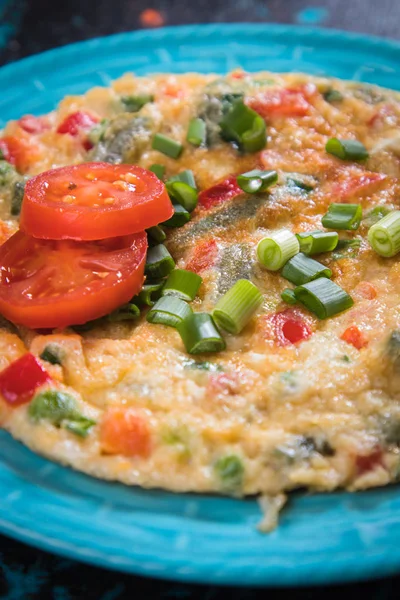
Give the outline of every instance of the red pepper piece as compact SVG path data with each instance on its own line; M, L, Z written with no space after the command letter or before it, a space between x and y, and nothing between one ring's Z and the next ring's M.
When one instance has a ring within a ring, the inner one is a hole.
M34 355L28 353L13 362L5 369L0 374L0 392L7 403L15 406L29 402L35 393L36 389L51 379L48 373Z

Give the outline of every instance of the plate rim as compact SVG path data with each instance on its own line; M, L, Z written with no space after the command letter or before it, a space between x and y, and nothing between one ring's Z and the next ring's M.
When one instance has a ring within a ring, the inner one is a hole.
M331 40L345 40L352 44L361 45L366 48L374 47L394 52L400 56L400 42L392 39L335 29L271 23L250 23L220 23L171 26L152 30L144 29L91 38L38 53L0 67L0 78L14 77L19 72L37 66L38 60L41 66L51 63L54 59L70 57L83 51L92 52L98 45L110 47L128 42L135 44L145 39L170 39L176 36L193 37L220 31L229 33L251 29L255 32L271 31L281 36L292 35L299 39L309 39L311 35L320 42ZM52 538L38 532L0 518L0 532L13 538L50 552L98 566L139 575L184 582L223 585L239 585L248 587L321 585L321 579L309 581L291 575L283 581L277 581L276 575L271 575L275 567L266 565L261 574L250 581L234 579L232 570L228 570L226 575L218 579L211 573L204 577L204 568L194 573L184 574L173 568L161 573L133 565L119 565L109 561L104 554L85 554L85 549L75 547L70 543ZM353 564L344 566L336 565L335 569L326 569L325 583L343 583L386 575L391 575L400 571L400 551L390 557L386 555L373 558L368 555L362 567Z

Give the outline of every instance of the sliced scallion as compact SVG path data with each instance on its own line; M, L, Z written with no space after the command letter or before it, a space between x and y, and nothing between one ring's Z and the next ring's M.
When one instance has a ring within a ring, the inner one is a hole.
M330 278L332 274L331 270L320 263L302 253L298 253L286 263L282 270L281 275L290 282L297 286L304 284L321 277Z
M339 102L343 100L345 98L344 97L339 91L332 88L327 89L323 94L324 99L329 103Z
M190 213L180 204L173 204L174 210L174 214L166 221L162 224L168 227L181 227L185 224L190 220Z
M362 207L358 204L352 204L332 203L329 207L327 212L321 219L322 224L325 228L344 230L355 230L359 227L362 217Z
M289 186L292 187L298 188L298 189L308 193L314 190L314 186L310 185L304 181L296 177L287 177L286 181Z
M165 246L161 244L148 249L145 270L146 275L154 279L162 278L168 275L175 267L175 263L171 255Z
M192 313L181 322L177 327L177 329L185 346L186 350L189 354L196 354L210 352L218 352L224 350L226 346L225 342L215 325L211 316L206 313Z
M96 423L94 420L82 416L76 417L78 418L63 421L63 427L72 433L79 436L83 438L87 436L90 430Z
M267 140L266 133L266 127L264 119L251 109L239 100L234 103L232 107L224 116L220 124L222 137L228 141L232 141L236 143L240 150L244 152L256 152L264 148Z
M191 212L196 208L198 200L198 193L196 189L190 185L182 181L173 181L169 180L166 185L167 190L172 200L179 203L186 211Z
M383 257L390 257L394 256L400 252L400 210L396 210L385 216L370 228L368 234L368 241L377 254Z
M159 179L163 181L164 176L166 168L164 165L159 164L155 163L150 166L148 170L154 173Z
M148 312L146 318L148 322L156 324L161 324L173 327L177 327L185 319L192 314L192 309L188 304L179 298L168 296L162 296Z
M289 304L294 305L297 301L294 293L294 289L286 288L281 294L281 296L282 300Z
M263 297L261 293L255 285L248 280L242 279L236 282L220 299L217 303L213 311L213 317L217 325L230 333L235 334L240 333L250 320L253 315L262 303Z
M297 238L293 233L288 230L281 230L268 237L263 238L258 244L257 249L257 253L258 259L263 266L270 270L275 271L279 270L289 259L299 252L299 243Z
M181 269L176 269L171 272L163 288L162 293L163 296L174 296L186 301L192 301L196 296L203 279L194 272Z
M111 322L116 322L134 320L138 319L140 315L140 309L133 303L128 303L123 305L108 315L108 320Z
M327 141L325 148L326 152L334 156L343 160L364 160L368 158L369 154L364 145L357 140L332 138Z
M166 234L162 228L161 226L157 225L146 230L149 239L149 243L152 242L154 246L154 244L158 244L163 243L166 239Z
M307 255L312 255L326 252L334 250L338 243L338 234L335 232L330 232L315 231L311 232L305 232L297 234L296 235L300 245L300 251Z
M381 219L388 214L393 211L393 207L386 205L378 205L369 211L363 219L363 223L368 227L370 227L376 223Z
M180 156L183 150L183 147L181 143L166 136L158 133L153 136L152 145L152 149L156 150L162 153L171 158L176 159Z
M127 112L137 112L146 104L154 101L154 96L149 94L141 94L137 95L133 95L125 96L121 97L121 101L124 107Z
M190 121L186 139L188 143L192 144L193 146L198 147L206 143L206 124L204 120L200 118L194 118Z
M181 182L185 183L194 188L197 189L196 182L194 176L193 171L189 169L187 169L177 174L172 176L169 178L167 183L176 182Z
M154 305L156 301L160 298L162 289L164 285L164 280L159 280L151 282L147 281L143 286L137 297L139 303L150 307Z
M353 305L353 300L345 290L329 279L323 277L299 286L295 288L294 293L297 300L305 306L308 310L316 315L320 319L325 319L348 309Z
M64 353L62 349L58 345L54 344L47 344L40 355L41 359L51 364L56 365L62 365L62 361Z
M254 194L252 193L262 192L266 191L270 186L277 182L278 178L278 173L275 171L264 171L256 169L242 174L237 177L237 183L242 190L247 193Z

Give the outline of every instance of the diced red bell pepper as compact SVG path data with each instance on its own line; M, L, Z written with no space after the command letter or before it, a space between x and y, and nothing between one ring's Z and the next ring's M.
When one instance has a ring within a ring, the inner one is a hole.
M362 194L372 193L379 183L388 178L386 175L380 173L365 171L356 171L352 169L345 168L342 172L338 172L336 180L330 190L331 195L337 200L334 201L347 202L352 202L354 198Z
M309 114L310 104L309 99L316 91L315 86L311 87L305 86L300 86L297 88L275 89L268 90L257 96L248 100L248 105L265 119L277 117L300 117Z
M42 117L36 117L32 115L25 115L18 120L18 124L22 129L28 133L33 134L37 134L41 133L50 127L49 123Z
M77 111L67 116L61 124L57 127L57 133L64 134L68 134L74 137L78 136L82 131L82 130L87 131L91 129L99 120L99 118L85 111Z
M352 345L359 350L368 345L368 340L365 336L359 329L357 326L353 325L346 329L340 337L344 341Z
M219 183L207 189L200 192L198 202L201 207L208 209L220 204L237 196L244 193L237 184L236 175L232 175Z
M302 316L293 309L289 308L286 310L272 314L267 317L272 327L272 334L276 343L281 346L285 346L289 344L294 344L305 340L311 336L312 332L311 328L302 317Z
M186 265L186 269L193 272L198 273L210 267L214 264L216 259L218 255L218 250L217 243L213 240L209 240L198 244L195 248L192 256Z
M47 382L51 380L50 376L33 354L28 353L13 362L5 369L0 374L0 392L7 403L15 406L29 402L38 388Z
M378 466L383 466L383 452L381 448L377 448L367 455L358 455L355 460L357 475L360 476L372 470Z

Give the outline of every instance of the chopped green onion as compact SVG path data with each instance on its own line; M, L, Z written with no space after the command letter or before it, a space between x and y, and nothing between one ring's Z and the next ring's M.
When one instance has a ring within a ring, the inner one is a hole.
M118 322L122 321L135 320L140 317L140 309L133 303L128 303L123 305L108 315L108 320L111 322Z
M93 128L91 128L87 135L88 140L93 146L99 143L98 142L103 140L109 123L109 119L103 119L96 124Z
M89 431L96 423L94 420L81 416L75 419L71 420L67 420L63 421L63 427L74 434L84 438L88 435Z
M237 455L228 455L218 459L214 465L214 469L220 480L224 489L226 490L233 491L241 487L243 482L244 472L244 468L242 460Z
M352 204L332 203L329 207L327 213L323 216L321 221L323 226L330 229L349 230L355 230L359 227L362 217L362 207L358 204Z
M146 275L154 279L166 277L175 267L175 262L167 249L164 245L160 244L148 249L145 270Z
M177 174L172 176L168 179L167 183L176 182L181 182L185 183L195 189L197 189L197 187L193 172L192 170L187 169Z
M178 159L184 149L181 143L166 136L158 133L154 135L152 143L152 149L156 150L162 153L171 158Z
M324 99L329 103L339 102L343 100L344 96L337 90L330 88L324 92L323 95Z
M158 244L163 243L166 239L166 234L162 227L158 225L156 225L146 230L147 233L149 238L149 242L155 243Z
M139 95L135 95L125 96L121 97L121 101L124 107L127 112L138 112L145 104L149 103L154 102L154 96L149 94L141 94Z
M393 207L386 205L379 205L370 210L363 219L363 223L368 227L370 227L376 223L381 219L392 211Z
M251 193L263 192L267 190L270 186L277 182L278 179L278 175L276 171L264 171L256 169L242 174L237 177L237 183L240 188L247 193L253 194Z
M189 354L196 354L208 352L218 352L224 350L226 346L225 342L217 329L211 316L206 313L192 313L181 322L177 327L177 329L185 346L186 350Z
M330 138L326 144L325 148L328 153L334 156L343 160L364 160L368 158L369 154L364 145L360 142L356 140L349 140L334 138Z
M146 318L148 322L152 323L161 324L173 327L177 327L185 319L192 314L192 309L188 304L179 298L168 296L162 296L148 312Z
M297 301L294 293L294 289L286 288L281 294L281 296L282 300L292 305L296 304Z
M160 298L162 289L164 285L164 280L160 280L151 282L146 281L137 297L138 301L142 304L150 307L154 305L156 301Z
M20 214L25 191L25 187L27 182L27 178L15 182L12 188L11 199L10 211L11 215L15 216Z
M299 252L299 243L297 238L293 233L288 230L282 230L273 234L269 237L265 237L258 243L257 252L258 259L263 266L270 270L275 271L279 270L289 259Z
M162 224L168 227L181 227L187 223L190 219L190 213L180 204L173 204L174 210L174 214L166 221Z
M266 127L264 119L258 115L255 111L251 109L241 101L236 101L224 117L220 123L222 137L227 140L235 142L243 152L256 152L264 148L267 140L266 133Z
M368 241L377 254L383 257L392 257L400 252L400 210L397 210L390 213L384 217L369 229L368 236Z
M49 363L54 365L59 364L57 365L62 365L62 360L64 353L60 347L54 344L47 344L40 355L41 359Z
M150 166L148 170L154 173L159 179L163 181L164 176L166 168L164 165L159 164L155 163Z
M169 276L162 291L162 296L174 296L186 301L192 301L196 296L203 279L194 272L181 269L174 269Z
M296 286L304 284L321 277L330 278L332 274L331 270L320 263L302 253L298 253L286 263L282 270L281 275Z
M198 147L205 144L206 140L206 124L204 120L200 118L194 118L190 121L186 139L186 141L194 146Z
M213 311L213 317L218 326L232 334L236 334L240 333L250 320L253 315L262 303L263 297L261 293L255 285L246 279L240 279L220 298Z
M320 278L295 288L294 292L296 299L300 302L320 319L325 319L350 308L354 303L351 297L338 285L329 279L322 277Z
M178 202L186 211L191 212L196 208L198 200L198 193L196 189L190 185L182 181L173 181L169 180L166 185L167 190L172 200Z
M286 181L289 186L298 188L303 191L308 193L314 190L314 186L308 184L304 181L294 177L287 177Z
M331 259L335 260L339 260L343 258L353 258L356 256L361 245L361 238L355 238L353 239L345 239L339 240L337 246L335 250L331 255Z
M43 419L47 419L55 425L59 427L64 419L74 419L80 416L77 410L77 404L74 397L67 393L53 389L49 389L36 395L29 405L28 410L29 417L34 421L39 421Z
M335 232L330 232L315 231L311 232L305 232L297 234L296 235L300 245L300 251L308 255L312 255L326 252L334 250L338 243L338 234Z

